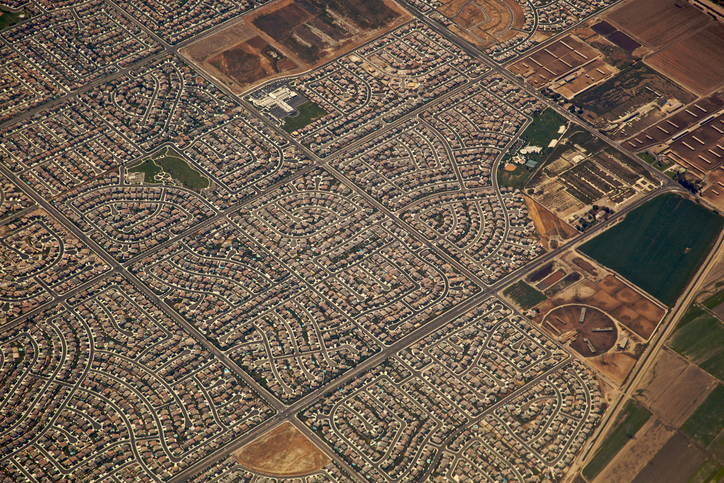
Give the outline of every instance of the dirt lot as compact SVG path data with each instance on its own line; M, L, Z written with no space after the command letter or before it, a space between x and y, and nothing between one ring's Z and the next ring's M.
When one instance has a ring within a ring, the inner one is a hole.
M617 71L614 67L609 65L603 59L598 59L582 68L576 78L566 83L554 90L568 99L572 99L577 94L593 85L602 81Z
M541 242L547 251L550 247L550 243L551 239L562 240L568 239L574 236L578 233L574 228L569 225L538 203L526 196L523 196Z
M670 438L667 442L639 473L633 481L635 483L665 482L670 483L685 483L694 472L707 458L707 454L678 431L674 436Z
M708 175L707 180L710 187L703 191L702 196L708 200L712 204L721 210L724 210L724 167L721 167L714 170Z
M678 428L691 414L706 397L716 385L716 380L694 365L689 363L669 350L665 350L660 353L656 362L649 370L639 386L639 400L667 423Z
M355 48L411 19L410 14L390 0L371 0L364 2L353 2L349 0L281 0L267 5L242 18L239 22L220 32L212 34L189 46L181 49L181 53L201 68L223 82L236 92L240 93L262 82L278 76L302 72Z
M676 433L673 429L667 428L660 419L650 418L637 433L636 437L629 441L604 469L593 481L593 483L631 483L648 463L666 444Z
M625 353L620 353L614 352L601 355L587 360L593 367L606 376L615 383L620 386L624 381L635 364L637 359L630 355Z
M592 357L608 351L616 343L618 332L613 321L604 313L593 308L587 306L584 321L581 325L579 319L583 306L577 305L570 305L557 308L548 314L544 320L544 324L554 327L554 331L563 334L575 330L575 338L569 346L585 357ZM613 328L612 332L594 332L593 329ZM585 339L589 341L596 351L591 352Z
M451 26L451 30L458 34L479 48L485 48L491 45L508 40L517 34L514 29L519 29L524 25L525 19L522 9L517 2L509 0L496 1L492 0L442 0L442 4L437 10L454 22L456 26Z
M724 32L724 25L716 23L657 53L645 60L648 64L697 94L706 95L724 85Z
M289 422L285 422L238 450L233 455L242 466L266 475L287 477L306 474L319 470L332 460Z
M626 2L607 15L607 20L622 30L632 34L653 48L657 50L673 43L707 24L710 18L688 2L680 0L637 0Z

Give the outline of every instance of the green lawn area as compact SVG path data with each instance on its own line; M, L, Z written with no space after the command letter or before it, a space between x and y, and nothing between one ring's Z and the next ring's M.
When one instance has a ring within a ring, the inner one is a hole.
M516 165L516 169L513 171L505 171L503 168L505 163L501 163L497 173L497 179L499 187L511 187L519 189L523 189L525 183L533 172L534 168L528 168L522 165Z
M158 164L175 179L179 181L185 186L192 189L206 189L209 185L209 180L205 178L197 171L190 167L188 163L183 158L168 155L156 160L157 165Z
M723 467L715 460L711 459L704 462L697 470L689 479L686 483L709 483L712 481L716 482L719 480L714 478L721 469Z
M654 199L628 214L624 220L580 247L580 251L617 272L667 305L672 305L708 251L724 224L724 218L701 206L674 194L665 194Z
M167 146L150 157L145 159L139 164L132 167L128 168L128 172L141 172L145 173L144 183L158 183L161 181L155 181L154 176L162 172L168 173L174 179L182 183L185 187L198 190L207 188L210 181L189 165L177 152Z
M605 467L618 452L637 432L648 420L651 416L651 412L644 408L637 405L629 400L623 411L619 416L618 423L606 439L590 462L583 469L582 474L590 481Z
M699 315L683 325L679 324L676 331L672 335L668 342L669 347L720 380L724 379L724 325L715 317L706 312L702 311ZM694 316L688 312L687 315ZM724 398L722 404L724 408Z
M539 161L545 158L552 148L547 148L552 139L556 139L560 136L558 133L559 126L567 124L567 120L562 116L550 108L548 108L543 111L535 115L532 122L521 135L520 137L528 145L542 147L541 153L529 153L524 156Z
M545 295L521 280L515 284L505 289L503 293L512 299L525 310L527 310L537 305L546 299Z
M17 12L11 12L7 10L0 8L0 30L3 30L8 27L16 24L22 21L26 20L30 17L26 11ZM22 14L23 18L20 18Z
M636 155L638 157L647 163L653 166L660 171L666 170L670 166L657 160L656 157L648 153L640 153Z
M139 164L129 168L126 170L130 173L136 172L140 172L144 173L144 183L160 183L160 181L153 180L155 175L162 172L162 168L156 165L150 158L146 158Z
M724 428L724 395L724 386L719 384L684 423L681 427L681 431L700 442L705 446L708 446Z
M284 124L282 127L286 132L291 133L307 125L313 121L327 114L328 113L316 104L310 101L309 101L297 107L299 114L295 117L286 117L284 120Z

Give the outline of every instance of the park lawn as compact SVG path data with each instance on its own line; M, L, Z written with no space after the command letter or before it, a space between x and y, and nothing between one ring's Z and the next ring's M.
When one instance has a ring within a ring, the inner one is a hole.
M316 104L310 101L306 102L297 107L298 115L294 117L288 117L284 118L284 123L282 127L287 133L291 133L306 126L315 120L326 115L328 113Z
M522 165L516 165L516 169L513 171L507 171L503 169L503 163L501 163L497 173L497 179L499 187L510 187L520 189L522 190L526 182L533 171L533 168L529 168Z
M26 11L15 12L11 12L7 10L0 8L0 31L8 27L16 24L31 17ZM21 19L21 15L23 16Z
M618 424L608 436L595 455L582 471L582 474L590 481L602 471L611 460L625 445L648 420L651 416L651 412L629 400L625 409L619 417Z
M508 297L514 300L523 310L527 310L546 300L546 296L542 293L521 280L515 284L505 289L503 293Z
M667 305L672 306L694 272L705 256L724 224L724 218L705 208L675 194L664 194L629 213L624 220L590 241L580 246L579 250L603 265L615 271Z
M132 167L129 167L127 171L130 173L135 172L140 172L144 173L144 183L158 183L162 182L154 179L154 176L162 172L162 168L155 164L150 158L145 158L141 163L136 165Z
M541 153L529 153L524 156L538 161L542 161L553 148L548 148L551 140L559 138L558 130L561 125L566 125L567 120L549 107L542 112L535 114L533 120L520 137L528 145L542 147Z
M696 440L702 443L703 446L708 446L724 428L724 410L722 410L724 402L724 385L718 384L714 389L685 422L681 427L681 431Z
M157 164L161 166L165 172L169 173L172 177L180 182L185 186L194 189L206 189L209 185L209 180L205 178L197 171L192 168L186 161L181 158L168 155L156 160Z
M703 313L683 326L679 325L668 341L669 347L678 353L699 366L699 367L720 380L724 379L724 325L715 317L707 313Z

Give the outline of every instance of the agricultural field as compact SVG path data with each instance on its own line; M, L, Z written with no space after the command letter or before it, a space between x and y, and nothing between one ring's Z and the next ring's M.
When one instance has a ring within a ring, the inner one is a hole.
M545 295L521 280L515 284L505 289L503 294L511 299L524 310L527 310L537 305L546 299Z
M663 48L686 36L707 24L710 19L693 5L687 2L679 0L639 0L631 2L625 2L607 14L606 19L615 26L624 31L633 35L649 47L656 50Z
M669 347L683 356L716 378L724 381L724 324L714 316L702 310L693 320L691 316L697 313L687 313L688 318L680 322L668 342Z
M716 23L649 57L646 61L649 65L698 95L706 95L720 88L724 83L724 29L723 25Z
M665 444L647 463L631 483L665 482L670 483L685 483L689 478L707 458L707 454L681 433L677 432Z
M658 197L627 215L625 219L594 239L580 246L580 251L615 271L665 304L671 306L703 259L724 224L724 219L699 205L673 194L668 194Z
M724 401L724 385L719 384L709 395L687 420L681 427L681 431L703 444L705 447L714 441L717 436L724 428L724 411L722 411L722 401Z
M626 406L619 416L618 421L590 462L585 467L581 473L590 481L600 473L603 469L611 460L651 417L651 412L644 408L629 400Z

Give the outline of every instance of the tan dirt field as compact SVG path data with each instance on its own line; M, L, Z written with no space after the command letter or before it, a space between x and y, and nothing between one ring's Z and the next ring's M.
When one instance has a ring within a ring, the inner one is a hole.
M656 362L648 371L638 388L639 400L667 423L675 427L680 427L716 385L717 381L709 375L694 365L689 363L674 353L668 350L663 350L660 354Z
M608 275L599 283L599 287L603 290L610 294L615 294L620 291L627 287L622 281L621 281L612 275Z
M611 11L606 17L608 21L614 24L627 33L632 34L654 49L659 49L672 44L709 23L710 18L688 2L680 0L635 0L626 2L619 7Z
M280 76L300 73L318 66L400 26L413 18L408 12L392 0L382 0L386 6L397 14L396 18L383 27L372 29L359 28L353 21L335 12L342 19L336 23L343 26L334 30L292 0L282 0L268 4L246 16L232 26L217 33L212 34L181 50L181 54L188 58L196 65L227 85L236 93L241 93L261 83ZM295 46L305 42L317 49L311 58L308 53L304 58L295 50ZM274 69L273 59L268 53L270 48L280 57ZM297 38L291 44L282 34ZM255 21L263 25L266 31L256 26ZM264 16L265 22L258 22Z
M574 236L579 232L545 208L524 194L524 200L537 231L546 250L549 250L549 240L551 236L557 236L564 240Z
M724 25L717 23L647 58L646 63L660 72L673 79L683 86L699 95L705 95L714 91L724 85Z
M661 420L651 417L637 433L635 437L626 444L599 475L594 479L592 483L631 483L637 475L669 440L673 437L676 432L668 427Z
M719 167L711 172L707 177L707 181L710 186L704 190L702 196L713 205L721 210L724 210L724 167Z
M630 371L636 363L636 359L629 354L615 352L606 354L593 358L586 359L592 366L619 386L623 383Z
M519 29L524 25L525 17L521 7L517 2L510 0L495 1L491 0L442 0L442 4L437 10L455 23L452 30L479 48L485 48L491 45L508 40L517 34L515 29Z
M285 422L236 451L233 455L241 466L257 472L272 476L291 477L311 473L319 470L331 461L329 457L289 422Z

